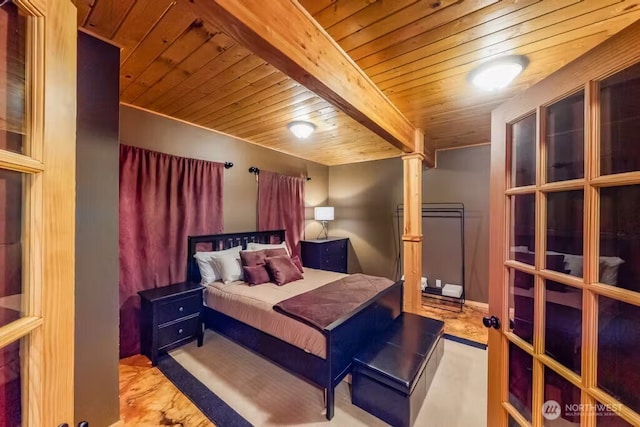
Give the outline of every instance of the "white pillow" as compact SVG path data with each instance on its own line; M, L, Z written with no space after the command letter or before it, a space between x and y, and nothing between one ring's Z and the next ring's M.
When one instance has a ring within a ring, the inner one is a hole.
M278 244L264 244L251 242L247 244L247 251L254 251L266 249L271 249L284 248L289 256L291 255L287 246L285 242Z
M564 269L568 270L568 274L578 277L583 277L583 256L581 255L569 254L552 251L546 251L547 255L564 255Z
M608 257L602 256L599 260L600 274L600 278L599 282L605 284L613 285L617 285L618 274L618 270L620 265L626 261L618 257Z
M212 262L216 270L218 271L223 282L226 284L243 279L243 271L240 258L237 258L233 255L229 255L227 256L212 258Z
M239 254L242 249L241 245L225 250L208 252L197 252L193 255L199 268L201 277L201 284L205 285L221 279L221 275L212 262L212 259L232 255L239 259L240 255Z
M569 274L573 276L579 277L583 277L583 256L581 255L568 254L564 254L564 266L566 270L569 270Z

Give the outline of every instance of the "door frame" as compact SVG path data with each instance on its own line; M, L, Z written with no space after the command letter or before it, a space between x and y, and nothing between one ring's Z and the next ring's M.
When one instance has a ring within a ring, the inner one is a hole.
M75 192L77 10L72 0L12 0L28 16L26 57L25 104L26 151L21 154L0 150L0 168L26 173L23 202L23 253L22 318L0 328L0 346L21 340L22 415L25 426L51 426L73 422L74 410L74 378Z
M509 172L506 167L509 154L507 147L509 124L531 112L537 112L537 141L540 148L540 118L544 113L544 107L584 87L586 109L585 158L597 158L593 141L599 130L597 118L597 107L598 81L640 61L640 51L636 48L640 40L640 22L639 20L585 54L493 111L491 126L490 223L489 313L503 319L501 330L490 329L488 340L488 397L487 422L490 426L507 427L508 414L523 425L530 425L511 409L508 400L508 339L505 334L509 326L508 282L507 267L509 236L507 220L510 210L506 195ZM583 292L583 324L588 325L582 339L583 348L592 348L597 338L597 329L591 320L596 316L596 298L592 292ZM604 403L608 403L607 398L596 390L596 369L594 363L586 363L583 355L583 373L584 383L579 387L589 392L583 393L582 404L593 404L596 396ZM589 224L595 224L599 214L585 192L585 230L591 230L584 234L585 249L597 245L597 230L588 229ZM637 302L640 295L634 296L614 288L593 284L588 288L623 301L632 299ZM542 425L542 394L534 392L532 402L532 421L534 426ZM542 388L544 364L534 358L533 372L534 390ZM544 287L536 285L536 299L535 316L539 317L543 315ZM597 276L597 266L589 264L585 256L584 281L592 284ZM596 176L596 164L587 160L585 175L585 190L592 191L588 180ZM581 425L595 426L595 418L582 416ZM535 333L534 348L541 342L541 334ZM540 175L542 166L538 163L536 173ZM537 225L543 224L544 219L536 218Z

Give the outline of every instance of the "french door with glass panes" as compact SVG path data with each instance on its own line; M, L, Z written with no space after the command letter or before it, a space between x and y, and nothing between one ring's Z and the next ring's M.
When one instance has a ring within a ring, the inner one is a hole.
M640 50L640 24L636 24L493 112L492 125L490 316L484 320L491 329L489 340L489 426L588 426L607 427L640 426Z
M0 427L31 426L55 426L65 423L73 424L74 250L75 181L76 53L76 9L71 0L0 0Z

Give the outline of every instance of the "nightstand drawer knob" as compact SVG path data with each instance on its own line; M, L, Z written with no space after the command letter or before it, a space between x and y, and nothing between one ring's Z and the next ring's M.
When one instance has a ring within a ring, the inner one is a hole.
M184 310L184 309L181 305L179 308L180 313L181 312L185 311Z
M183 329L179 329L178 332L180 334L184 333L183 332Z

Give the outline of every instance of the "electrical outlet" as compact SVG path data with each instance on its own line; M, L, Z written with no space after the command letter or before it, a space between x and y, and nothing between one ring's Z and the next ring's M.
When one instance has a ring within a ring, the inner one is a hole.
M442 281L440 279L436 279L436 286L437 288L441 288L442 286Z

